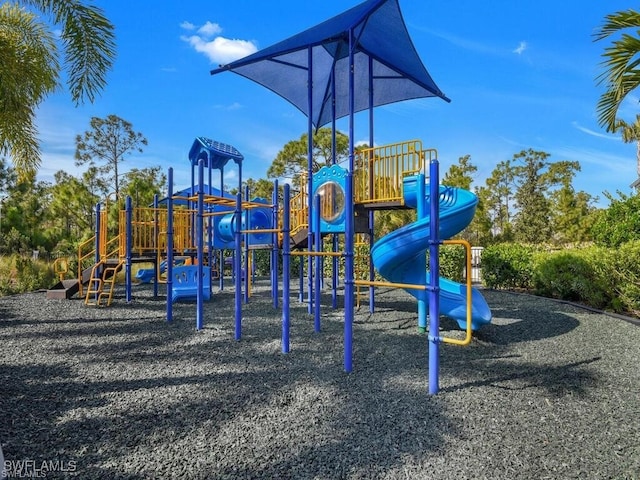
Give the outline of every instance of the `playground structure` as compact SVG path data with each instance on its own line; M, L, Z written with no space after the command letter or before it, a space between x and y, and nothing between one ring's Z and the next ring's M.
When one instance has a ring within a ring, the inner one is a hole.
M133 263L153 263L153 268L139 269L136 277L139 282L154 282L154 294L158 295L158 283L167 283L173 290L169 296L174 299L195 297L187 292L196 292L191 284L196 276L186 272L198 270L209 286L212 279L219 279L221 289L223 285L224 250L236 248L235 217L239 218L241 228L249 223L256 228L270 227L272 219L271 209L263 198L241 203L243 211L236 209L235 198L223 190L199 184L170 195L161 201L156 197L153 207L132 207L130 198L126 199L125 208L118 212L118 227L110 230L107 223L108 208L101 208L101 204L96 205L96 218L95 235L78 247L77 280L63 280L83 297L87 305L111 305L117 273L124 270L127 302L131 300L131 267ZM222 184L223 168L230 159L241 165L242 157L234 148L228 145L197 137L190 152L193 179L195 168L206 153L210 165L209 180L213 169L219 169ZM247 250L273 247L271 238L262 232L255 232L243 242ZM206 190L206 212L198 209L198 199L203 197ZM174 281L172 269L179 265L182 276ZM51 292L46 295L50 298L65 298L60 294ZM207 217L206 230L203 230L202 215ZM66 287L65 297L69 299L71 289ZM243 251L239 250L237 258L241 257Z
M291 198L290 186L286 183L280 216L276 186L271 204L249 201L238 193L235 199L211 194L205 182L205 167L211 186L212 168L222 170L230 159L239 167L239 193L242 183L242 155L232 147L198 137L189 153L192 169L192 187L186 198L173 195L173 169L169 169L169 193L163 210L156 205L144 215L134 211L128 198L117 240L104 238L103 230L97 227L94 253L79 254L79 264L93 255L95 262L86 281L84 271L78 267L80 284L89 282L85 301L95 298L98 304L104 294L111 302L115 272L126 270L127 301L131 301L131 262L145 258L155 262L157 288L161 252L165 252L167 292L172 291L174 262L177 252L192 256L197 307L196 328L202 329L206 279L202 269L213 266L216 240L234 248L236 339L240 339L242 315L242 260L245 264L244 301L249 301L249 247L270 249L274 307L278 302L278 247L282 248L283 275L282 310L282 352L289 352L290 264L292 257L307 258L308 311L314 313L314 329L320 332L320 294L322 257L333 258L334 307L338 258L344 260L344 371L352 372L354 301L359 288L369 288L370 311L375 310L375 287L404 288L418 300L418 326L426 331L428 318L429 361L429 394L439 390L439 348L441 343L468 344L473 330L490 321L491 313L482 296L472 288L470 277L465 286L439 279L439 268L439 246L443 243L463 244L467 252L467 272L471 270L470 245L462 240L448 241L472 220L478 199L469 192L439 185L439 164L435 150L425 150L415 141L374 148L373 111L376 106L421 97L437 97L449 101L429 75L412 45L397 0L369 0L300 34L217 69L212 74L231 71L267 87L293 104L308 117L308 172L302 189ZM333 165L319 172L312 172L313 130L330 122L335 132L337 118L348 117L349 156L347 166L335 165L335 140L333 148ZM416 208L418 220L374 242L373 211L388 208ZM358 152L354 148L354 114L359 111L369 111L369 148ZM355 247L367 244L355 236L362 233L368 241L370 256L368 279L355 279ZM445 338L439 332L440 311L455 318L467 333L464 340ZM323 235L333 235L332 251L322 251ZM186 209L173 210L176 201L186 201ZM167 321L172 321L171 301L167 301ZM386 280L375 281L375 267ZM338 247L338 235L344 235L344 247ZM255 209L263 209L260 215L251 215ZM150 237L146 244L139 239Z
M99 220L96 230L95 252L78 254L79 265L85 258L95 258L87 281L77 280L86 304L100 304L104 296L108 306L112 300L116 273L124 268L127 301L131 301L131 264L137 262L153 262L154 269L140 269L136 276L139 282L153 281L156 295L159 282L167 285L167 321L172 321L172 303L182 299L196 300L196 330L204 327L203 302L212 299L212 280L218 278L223 289L222 251L233 247L234 272L249 271L250 251L257 249L271 249L272 291L274 306L278 307L278 252L283 252L283 352L289 352L290 263L293 256L310 260L307 271L309 312L314 314L314 329L320 331L320 294L323 278L321 258L330 256L333 261L332 289L335 309L337 285L337 261L346 258L344 250L337 250L338 236L347 236L346 195L348 170L339 165L326 166L311 176L311 196L304 181L299 192L291 196L289 184L284 186L284 201L281 210L275 186L272 205L261 199L244 201L239 193L235 198L204 183L206 165L214 165L210 158L231 147L198 136L195 143L205 145L191 162L197 161L197 185L173 194L173 170L169 169L169 195L150 208L132 207L129 197L119 216L118 234L109 239L105 212L97 206ZM355 216L353 235L362 237L356 242L371 260L369 270L354 277L353 283L359 299L361 288L367 289L371 311L375 311L375 287L403 288L418 300L418 328L426 330L429 284L432 280L426 267L431 225L437 223L439 238L451 238L472 220L477 202L475 195L462 189L439 186L434 197L425 174L426 166L437 166L437 151L423 148L420 140L359 150L357 155L353 197ZM491 321L491 313L482 295L472 287L469 274L465 286L439 277L440 289L438 299L440 312L456 320L467 333L464 340L441 337L439 342L463 344L470 342L472 331ZM417 220L375 241L369 219L374 210L416 208ZM235 275L235 339L241 339L242 303L248 301L251 275ZM430 222L431 198L437 198L439 222ZM467 271L471 271L471 247L465 241L446 241L442 243L458 243L466 247ZM333 251L323 251L322 237L333 235ZM299 297L303 299L304 283L301 278ZM376 270L386 281L375 281Z

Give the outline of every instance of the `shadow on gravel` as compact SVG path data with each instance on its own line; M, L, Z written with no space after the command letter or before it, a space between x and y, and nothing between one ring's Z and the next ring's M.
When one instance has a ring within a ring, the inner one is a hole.
M534 391L540 389L544 390L551 397L558 398L570 395L586 398L601 381L600 377L584 367L598 361L602 357L594 357L582 361L557 365L543 365L530 362L519 361L515 363L510 363L491 361L473 363L474 367L483 372L483 378L466 381L458 385L443 388L442 392L453 392L466 389L480 387L489 387L506 390L523 390L530 389ZM446 368L443 374L447 374Z
M398 475L408 458L419 464L426 458L440 456L465 435L461 418L450 399L495 390L507 393L530 390L534 396L541 390L551 397L587 396L600 380L590 368L600 357L542 363L524 356L517 347L570 333L580 323L570 316L532 304L495 301L496 323L483 328L470 348L446 347L441 350L442 377L458 379L438 396L427 396L427 339L415 331L415 303L395 295L377 302L377 315L368 315L368 305L362 305L354 326L354 372L343 373L343 310L323 309L321 334L313 333L313 318L306 313L306 306L292 302L291 353L280 353L281 311L272 308L270 298L263 291L243 307L243 340L233 341L233 294L225 292L206 304L204 331L194 332L195 304L177 305L173 325L144 312L161 308L159 301L146 299L100 313L112 317L52 322L33 332L16 320L6 334L18 345L0 361L1 408L0 437L6 459L23 459L77 461L80 478L249 478L373 478ZM323 295L323 305L330 305L330 296ZM445 320L442 327L454 329Z
M488 290L485 294L492 310L493 318L491 323L482 327L476 334L477 339L497 345L508 345L517 342L535 341L560 336L570 332L579 326L580 322L574 318L562 312L541 306L540 299L533 297L518 297L514 295L500 294Z

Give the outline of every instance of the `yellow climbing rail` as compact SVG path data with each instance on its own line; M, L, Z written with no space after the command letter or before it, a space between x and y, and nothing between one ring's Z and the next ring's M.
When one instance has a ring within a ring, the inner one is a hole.
M466 282L466 320L465 339L458 339L446 337L440 337L443 342L462 346L467 345L471 342L472 336L472 279L471 273L472 269L471 262L472 257L471 252L471 246L468 241L461 239L454 240L446 240L442 242L445 244L454 244L461 245L465 248Z
M426 173L429 162L438 156L435 149L423 149L421 141L417 140L410 141L363 149L356 152L354 180L354 202L361 204L395 204L399 206L404 205L403 186L404 177L422 172Z
M309 227L308 222L309 215L308 196L308 183L306 174L300 176L300 190L290 198L290 235L293 236L300 231Z
M466 272L466 321L465 338L461 339L446 337L439 337L442 342L456 345L465 346L471 342L472 338L472 296L471 261L471 246L469 242L460 238L459 240L445 240L442 244L456 244L461 245L465 248L466 256L465 254ZM385 287L424 290L428 290L428 285L410 284L381 281L372 281L355 279L354 284L357 286L362 286Z

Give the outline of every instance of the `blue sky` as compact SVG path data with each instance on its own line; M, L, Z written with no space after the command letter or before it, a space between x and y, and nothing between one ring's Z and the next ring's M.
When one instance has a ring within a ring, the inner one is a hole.
M578 160L582 167L573 186L600 198L600 205L606 205L602 191L630 193L629 185L636 177L635 147L604 131L597 124L596 103L603 88L596 83L605 42L592 42L592 35L606 14L631 7L627 1L587 2L583 0L497 0L485 3L472 0L399 0L410 35L423 62L441 90L452 100L451 104L435 98L413 100L375 109L376 145L421 139L425 147L438 149L442 172L467 153L478 169L474 184L482 185L498 162L512 158L514 154L530 148L551 154L550 161ZM38 178L51 181L56 170L76 171L73 161L75 136L87 130L91 116L117 115L131 122L150 142L144 153L126 158L124 170L160 165L165 171L172 166L177 188L190 184L190 166L186 155L195 137L204 136L235 146L244 156L243 177L265 178L266 170L282 146L306 131L306 117L282 98L241 77L229 72L213 76L208 73L217 65L268 46L338 14L360 2L356 0L290 1L236 0L232 2L190 0L183 2L96 0L116 27L118 57L107 87L96 103L73 107L68 93L63 90L47 99L38 110L38 124L44 157ZM356 143L368 139L368 125L366 115L356 115ZM638 96L631 96L621 109L622 117L632 120L638 110ZM236 185L236 169L226 168L227 184ZM338 127L345 132L348 126L343 120Z

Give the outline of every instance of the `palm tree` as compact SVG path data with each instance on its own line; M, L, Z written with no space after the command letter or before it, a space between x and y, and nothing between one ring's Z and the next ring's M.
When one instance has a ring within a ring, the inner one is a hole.
M597 105L599 123L610 132L616 131L617 114L621 104L628 94L640 85L640 57L640 41L637 37L637 29L640 25L640 13L632 9L621 11L606 16L604 23L594 36L596 41L605 39L615 34L620 34L619 38L613 41L610 46L605 49L603 55L605 59L602 64L605 70L598 77L599 83L606 85L606 90L601 96ZM633 29L633 33L626 32L627 29Z
M640 115L637 115L634 123L630 124L618 118L615 123L614 130L621 134L623 142L627 143L636 142L636 156L637 172L638 178L631 184L631 188L640 189Z
M114 28L97 6L85 5L81 0L22 0L18 2L7 2L0 5L0 155L8 155L12 159L18 173L24 178L34 174L40 164L40 153L35 120L37 106L51 93L60 87L59 76L62 61L67 78L67 84L74 103L78 105L86 101L93 102L98 94L106 86L106 74L112 67L115 57L115 41ZM61 29L60 38L64 56L59 55L57 38L49 24L42 22L34 12L45 16Z

